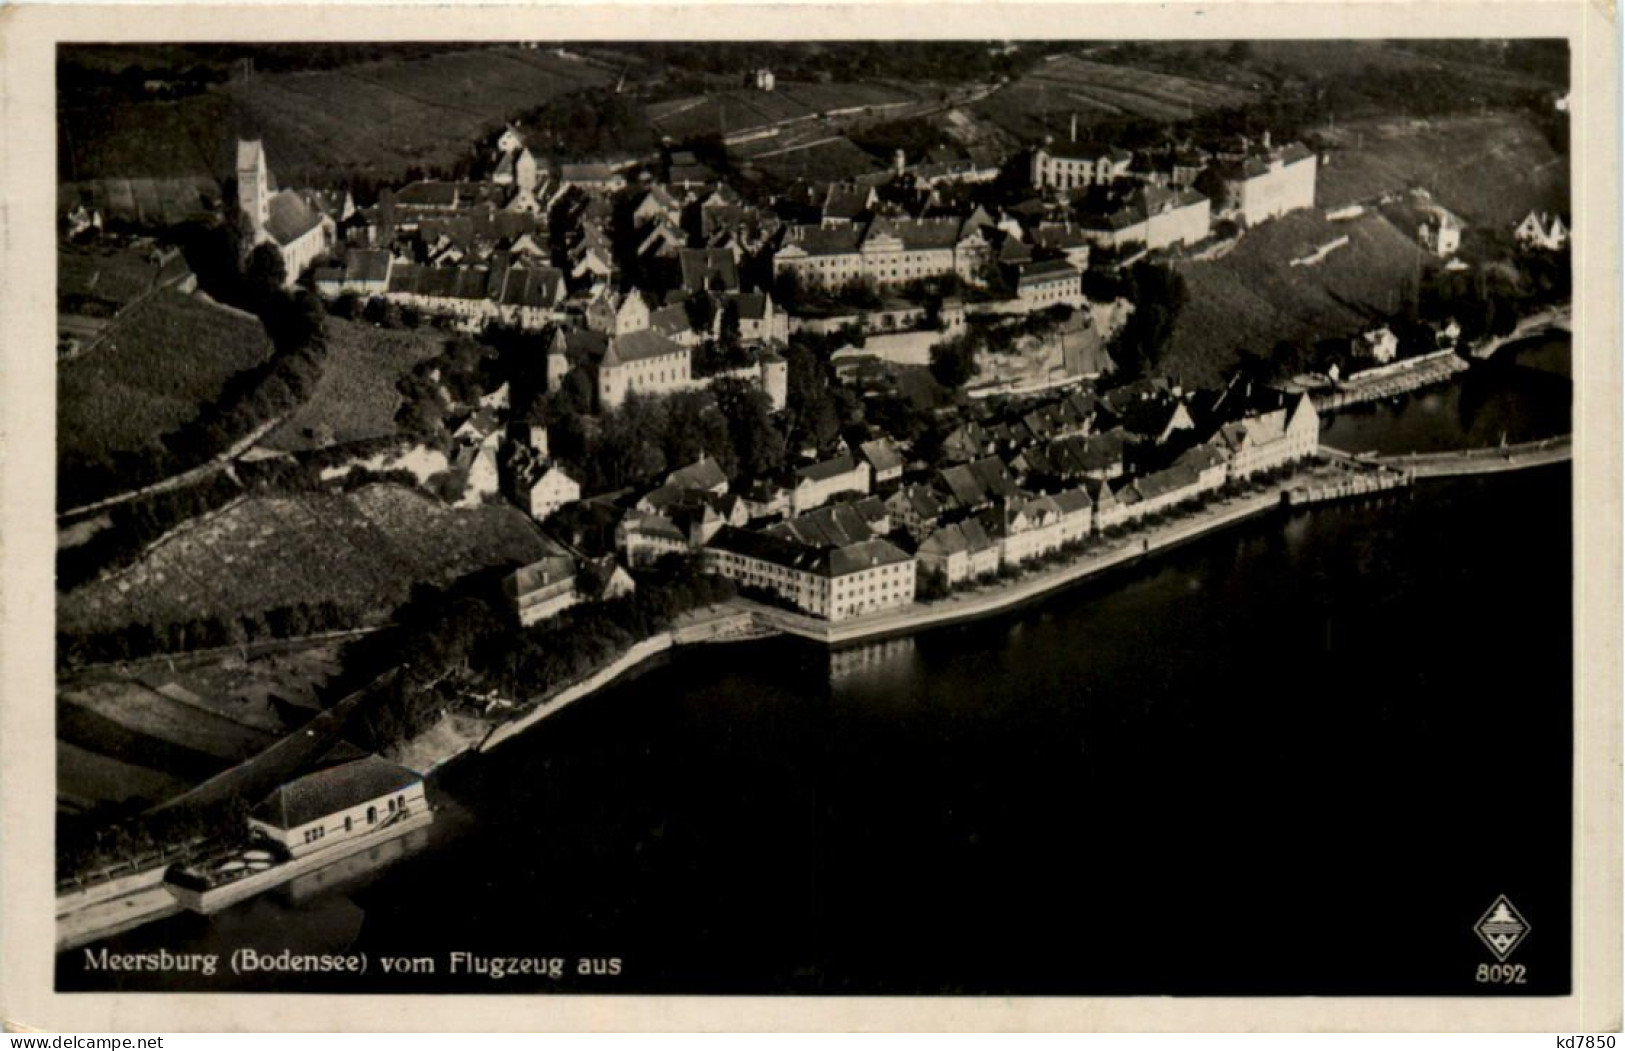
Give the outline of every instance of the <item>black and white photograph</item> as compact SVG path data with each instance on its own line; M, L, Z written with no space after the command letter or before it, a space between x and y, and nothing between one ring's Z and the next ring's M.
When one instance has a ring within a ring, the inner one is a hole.
M517 39L256 39L64 40L54 45L54 240L30 264L54 275L54 395L55 447L35 496L54 533L52 697L33 698L54 755L52 877L55 993L660 995L750 997L1571 997L1578 989L1581 865L1618 866L1580 850L1577 682L1592 655L1576 644L1576 356L1619 356L1577 327L1580 43L1565 35L1301 36L972 35L833 39L548 35Z

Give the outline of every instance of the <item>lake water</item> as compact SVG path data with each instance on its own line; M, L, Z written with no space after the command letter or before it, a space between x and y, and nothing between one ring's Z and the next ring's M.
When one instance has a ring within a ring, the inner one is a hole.
M182 915L110 940L116 950L366 950L374 970L359 981L86 975L81 951L58 957L60 988L934 994L1478 994L1477 966L1495 961L1472 929L1499 893L1508 895L1532 927L1513 957L1528 979L1505 994L1568 991L1572 721L1570 475L1565 465L1506 475L1424 483L1406 494L1261 518L1007 615L834 655L789 639L688 649L567 710L488 756L454 765L432 788L445 807L431 843L380 871L294 898L275 892L211 918ZM615 976L491 979L446 973L451 952L619 960ZM375 962L385 954L431 958L438 973L386 979ZM1479 434L1481 414L1462 396L1450 412Z
M1503 347L1490 361L1476 365L1451 383L1424 389L1390 399L1341 410L1323 422L1322 442L1352 452L1403 453L1491 447L1567 434L1572 431L1571 337L1556 331Z

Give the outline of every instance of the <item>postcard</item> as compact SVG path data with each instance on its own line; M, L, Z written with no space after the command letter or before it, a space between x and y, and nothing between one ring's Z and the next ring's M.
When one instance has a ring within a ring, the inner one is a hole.
M1618 55L1595 6L1487 4L667 7L14 9L4 23L5 463L5 1023L38 1029L831 1028L1600 1030L1619 1027Z

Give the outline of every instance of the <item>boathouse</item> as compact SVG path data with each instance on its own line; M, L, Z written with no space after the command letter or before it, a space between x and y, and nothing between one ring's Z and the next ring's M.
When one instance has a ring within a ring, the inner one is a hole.
M282 785L249 813L249 825L254 831L284 846L292 857L297 858L382 829L404 819L408 814L427 810L427 802L421 777L412 771L343 742L324 756L320 768Z

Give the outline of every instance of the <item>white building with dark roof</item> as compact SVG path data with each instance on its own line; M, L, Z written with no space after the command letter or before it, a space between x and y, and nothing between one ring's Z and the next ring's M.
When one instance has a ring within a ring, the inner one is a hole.
M1128 175L1133 157L1129 151L1116 147L1088 144L1069 143L1062 146L1046 146L1033 150L1029 173L1032 186L1067 191L1109 184Z
M411 770L347 745L340 745L324 757L318 769L282 785L250 812L248 823L252 831L285 847L295 859L383 829L413 814L428 810L422 778Z
M783 537L724 526L703 550L706 567L745 588L769 592L805 613L835 621L907 606L915 600L916 560L886 540L876 538L822 550Z
M1017 298L1030 312L1063 303L1080 309L1088 303L1082 291L1082 273L1066 259L1052 259L1025 264L1019 269L1016 288Z
M292 190L276 190L261 140L238 140L236 161L239 207L248 216L253 229L255 246L268 243L275 246L282 258L285 270L285 284L291 286L310 263L331 249L336 239L336 224L314 201Z
M789 270L811 286L834 287L856 278L867 278L884 287L952 273L969 283L980 283L979 272L992 250L977 224L967 218L935 218L927 219L877 219L865 225L847 224L817 227L805 225L790 227L773 260L775 276Z
M1230 457L1229 477L1233 480L1241 480L1312 455L1317 451L1319 442L1319 416L1308 394L1300 394L1292 404L1272 411L1252 414L1220 428L1215 440Z
M1318 156L1301 144L1294 143L1261 155L1247 156L1226 179L1231 209L1251 226L1296 210L1314 208Z
M872 474L868 463L847 454L797 469L790 499L791 514L800 514L824 504L837 494L851 492L867 495L870 491Z
M576 585L578 566L574 559L566 555L552 555L517 569L503 580L504 591L522 627L527 627L553 617L582 600Z

